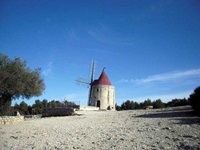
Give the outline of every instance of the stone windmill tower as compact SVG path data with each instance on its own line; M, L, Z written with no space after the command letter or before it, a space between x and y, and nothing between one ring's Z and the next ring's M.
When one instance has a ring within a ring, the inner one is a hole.
M100 76L97 80L94 80L91 84L91 91L89 97L89 106L95 106L101 108L99 109L104 109L115 110L115 87L113 86L112 85L107 76L104 70L104 68Z
M101 74L99 78L95 80L94 79L95 63L93 60L92 64L91 73L91 82L86 82L82 80L77 80L77 82L80 82L85 84L89 84L90 86L88 102L88 106L92 106L99 107L100 110L115 110L115 88L111 83L108 77L105 72L105 68L103 69Z

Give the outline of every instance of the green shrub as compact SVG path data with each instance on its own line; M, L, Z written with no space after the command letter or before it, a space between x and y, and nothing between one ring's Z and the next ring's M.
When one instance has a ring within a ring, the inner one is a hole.
M193 91L195 92L191 94L189 98L189 100L190 104L195 111L196 112L198 112L196 113L200 115L200 86L198 87Z

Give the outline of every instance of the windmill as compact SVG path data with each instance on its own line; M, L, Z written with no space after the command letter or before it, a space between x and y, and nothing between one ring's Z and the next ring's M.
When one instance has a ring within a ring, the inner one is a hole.
M88 79L81 77L80 77L75 81L79 84L84 85L88 85L89 89L88 104L89 107L90 105L90 101L89 103L91 92L92 88L91 90L91 83L93 83L95 77L95 73L96 61L92 60L91 63L91 65Z

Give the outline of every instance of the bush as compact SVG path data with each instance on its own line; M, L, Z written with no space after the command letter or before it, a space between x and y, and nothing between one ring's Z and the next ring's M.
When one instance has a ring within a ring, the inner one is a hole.
M117 102L115 105L116 110L119 111L121 110L121 107L117 105Z
M164 108L165 107L165 103L164 103L159 99L153 102L153 108Z
M193 91L195 92L191 94L189 98L189 100L190 104L195 111L196 112L198 112L196 113L200 115L200 86L198 87Z

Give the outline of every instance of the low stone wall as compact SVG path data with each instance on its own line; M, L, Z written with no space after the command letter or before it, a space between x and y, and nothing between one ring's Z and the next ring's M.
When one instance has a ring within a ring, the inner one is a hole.
M8 124L22 122L20 121L24 121L24 116L0 116L0 125Z
M40 115L25 115L24 118L25 121L28 120L41 119L42 115L43 114L38 114Z
M46 117L57 116L67 116L75 114L74 113L74 109L72 108L63 108L57 107L59 108L47 108L45 109L43 115L42 113L42 117Z
M80 110L99 110L99 107L89 106L80 106Z

